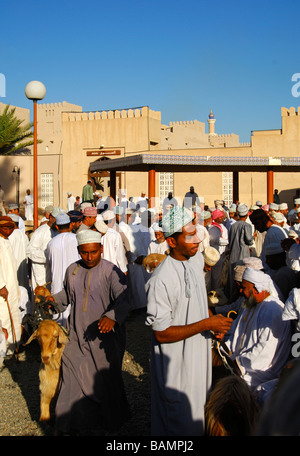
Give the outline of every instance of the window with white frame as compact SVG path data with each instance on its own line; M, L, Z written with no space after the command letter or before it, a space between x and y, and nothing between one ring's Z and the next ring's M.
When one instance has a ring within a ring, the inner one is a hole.
M222 175L223 195L223 199L225 203L225 205L229 207L232 204L233 200L233 173L231 172L223 172Z
M159 173L159 193L160 203L162 206L163 199L167 196L169 192L173 193L174 189L174 173L168 172L166 173Z
M53 173L48 173L46 174L41 174L41 207L44 208L49 205L53 205L54 203L54 182Z

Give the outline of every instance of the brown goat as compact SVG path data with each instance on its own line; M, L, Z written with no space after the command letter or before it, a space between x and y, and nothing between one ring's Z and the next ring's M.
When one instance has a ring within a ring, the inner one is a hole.
M46 319L41 321L38 327L24 345L29 344L33 339L37 339L40 345L41 351L41 364L39 372L40 385L39 386L41 394L40 401L40 421L46 421L50 419L50 404L57 391L60 375L61 357L65 346L68 341L67 331L54 321Z
M34 290L35 299L35 303L39 303L41 302L41 298L45 298L52 295L51 294L50 291L47 289L45 285L41 286L38 285Z
M235 375L231 375L218 380L210 395L205 407L206 433L209 436L248 436L252 434L255 423L259 416L260 410L250 389L245 381L241 378Z

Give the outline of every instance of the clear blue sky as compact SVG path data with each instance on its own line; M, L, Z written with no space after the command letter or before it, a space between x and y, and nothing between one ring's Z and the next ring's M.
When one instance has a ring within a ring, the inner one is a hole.
M32 109L32 103L25 98L24 89L29 80L41 80L48 90L44 103L67 101L82 106L84 111L127 108L145 105L162 112L162 122L196 119L205 122L212 107L216 120L216 133L236 133L244 143L250 141L251 130L276 129L281 127L280 107L300 106L300 99L292 96L292 75L300 72L300 52L299 29L300 1L256 0L217 0L213 1L193 0L110 1L96 0L53 0L46 2L30 0L16 0L0 4L0 71L6 78L6 97L0 98L1 102Z

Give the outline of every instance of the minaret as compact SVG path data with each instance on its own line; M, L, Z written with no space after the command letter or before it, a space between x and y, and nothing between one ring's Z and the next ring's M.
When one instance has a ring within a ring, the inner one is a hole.
M215 132L215 125L214 125L216 120L212 111L212 108L208 118L209 130L209 135L213 135L217 134Z

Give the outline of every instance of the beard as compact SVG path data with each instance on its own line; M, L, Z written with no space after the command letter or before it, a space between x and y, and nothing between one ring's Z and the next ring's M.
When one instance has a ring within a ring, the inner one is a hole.
M251 309L255 307L257 303L252 293L252 290L250 295L249 298L245 298L245 299L243 303L243 304L246 308L250 310Z

